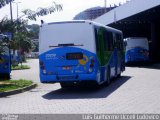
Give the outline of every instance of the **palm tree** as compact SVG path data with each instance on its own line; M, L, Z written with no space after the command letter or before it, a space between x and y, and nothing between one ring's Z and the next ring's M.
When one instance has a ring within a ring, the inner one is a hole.
M54 13L55 12L64 10L63 9L63 8L62 4L57 4L56 2L52 2L54 3L50 6L45 8L41 7L40 7L36 10L27 9L22 11L24 14L25 15L22 15L19 19L25 16L29 19L32 20L36 20L36 17L43 16ZM12 4L12 2L15 0L0 0L0 9L6 5L10 3L11 4ZM11 19L12 17L12 10L10 11L11 13ZM10 7L12 6L10 4ZM11 8L9 8L11 9L13 8Z
M0 8L1 8L10 3L11 2L15 1L13 0L0 0Z
M46 8L44 8L40 7L36 10L27 9L22 11L24 14L22 17L25 15L26 15L28 19L33 20L37 21L36 20L36 17L43 16L54 13L55 12L62 11L63 9L63 8L62 4L57 4L56 2L52 2L54 3L50 6Z
M11 40L9 44L10 44L11 49L13 49L13 55L16 49L17 50L18 50L21 56L23 57L25 52L29 52L29 51L32 47L30 32L28 31L26 27L27 25L27 21L23 20L15 21L15 20L13 21L9 20L6 18L5 18L1 20L0 23L0 31L3 33L8 32L12 32L13 34L12 40Z

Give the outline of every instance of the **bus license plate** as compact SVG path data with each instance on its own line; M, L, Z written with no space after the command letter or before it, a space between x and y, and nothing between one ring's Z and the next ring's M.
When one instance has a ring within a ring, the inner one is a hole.
M61 68L64 70L69 70L73 68L70 66L65 66Z

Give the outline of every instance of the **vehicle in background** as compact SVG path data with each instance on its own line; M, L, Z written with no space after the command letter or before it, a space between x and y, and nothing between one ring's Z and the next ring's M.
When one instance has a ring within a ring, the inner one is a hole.
M62 88L70 87L79 83L94 83L97 85L104 83L110 84L111 78L117 77L121 75L121 72L125 70L123 39L122 32L118 30L90 21L68 21L64 22L55 22L46 24L42 24L40 29L39 40L39 53L40 75L40 81L43 83L50 83L59 82Z
M20 55L18 54L18 50L12 50L11 48L10 52L11 56L11 62L13 66L17 66L20 62Z
M7 43L8 41L8 39L6 35L0 34L0 77L3 78L9 79L10 78L11 68L11 62L9 48Z
M125 61L126 65L127 63L142 62L148 62L149 60L149 43L147 39L148 38L136 37L132 37L124 39L125 47Z

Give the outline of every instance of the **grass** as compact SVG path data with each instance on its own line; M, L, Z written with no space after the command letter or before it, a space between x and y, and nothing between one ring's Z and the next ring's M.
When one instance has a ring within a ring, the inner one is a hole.
M25 87L32 85L33 82L29 80L19 79L21 80L6 80L0 81L0 92L4 92L13 90Z
M30 66L24 65L19 65L17 66L11 66L11 69L14 70L19 70L26 69L30 69Z

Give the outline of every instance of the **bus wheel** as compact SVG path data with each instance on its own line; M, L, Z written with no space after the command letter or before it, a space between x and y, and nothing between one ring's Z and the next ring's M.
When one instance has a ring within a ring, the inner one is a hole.
M61 84L60 82L61 88L70 88L74 85L72 83L68 82L62 82Z
M122 77L121 76L121 73L117 75L118 78Z
M5 79L9 80L10 78L10 74L6 74L4 75Z
M121 76L121 72L123 68L122 69L122 65L121 68L120 72L117 76L117 78L120 78Z
M107 75L107 82L106 80L107 85L109 85L111 81L110 76L110 68L108 68Z

